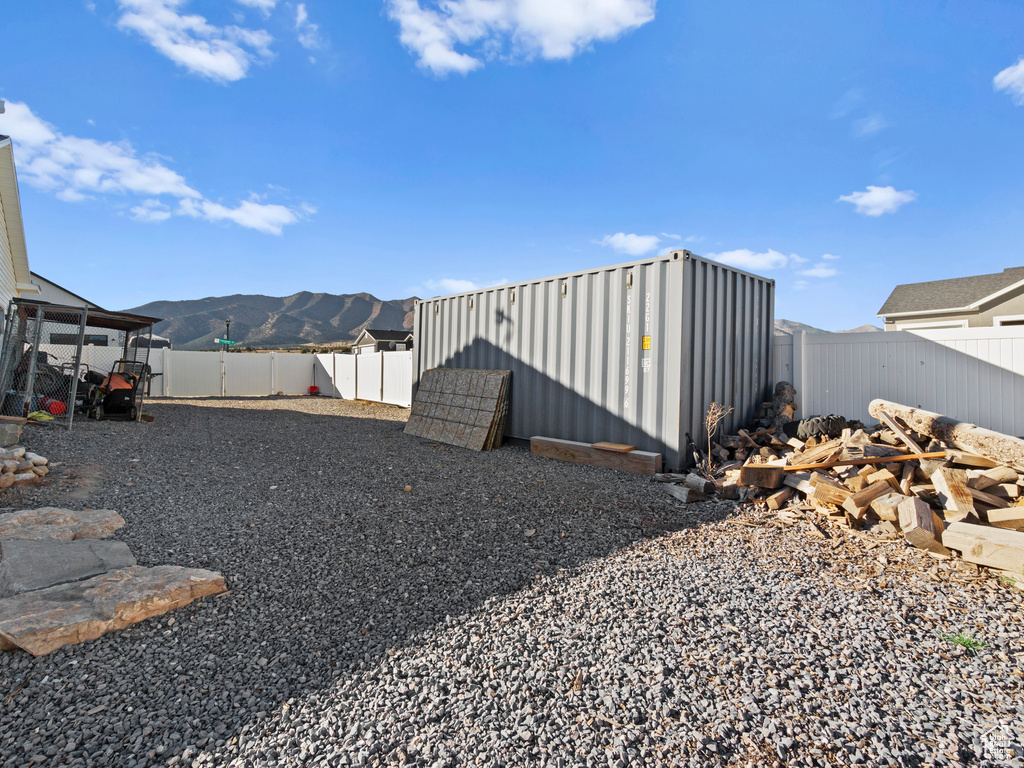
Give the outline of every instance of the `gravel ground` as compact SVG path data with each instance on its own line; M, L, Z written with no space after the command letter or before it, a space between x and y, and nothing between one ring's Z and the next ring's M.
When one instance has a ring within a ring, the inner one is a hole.
M4 494L10 506L111 507L128 521L121 533L143 566L170 563L221 570L233 591L38 660L20 652L0 654L0 766L571 765L1006 765L985 748L1003 737L1024 746L1024 658L1021 595L965 567L831 528L817 539L806 525L784 526L773 516L726 502L683 507L644 478L534 458L521 447L480 454L403 436L405 410L321 399L155 401L155 424L83 421L70 433L29 427L24 444L61 464L37 487ZM961 631L974 633L986 646L973 653L943 638Z

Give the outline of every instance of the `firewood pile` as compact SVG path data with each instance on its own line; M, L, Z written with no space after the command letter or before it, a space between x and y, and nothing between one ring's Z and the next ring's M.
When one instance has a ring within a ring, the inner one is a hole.
M874 400L868 410L880 423L870 427L854 422L834 436L827 434L802 440L789 437L776 426L722 436L712 445L711 456L700 474L655 476L682 502L698 501L709 495L764 505L784 520L796 515L889 539L899 539L940 559L958 555L966 561L988 567L1008 583L1024 589L1024 440L949 419L941 415L882 400Z

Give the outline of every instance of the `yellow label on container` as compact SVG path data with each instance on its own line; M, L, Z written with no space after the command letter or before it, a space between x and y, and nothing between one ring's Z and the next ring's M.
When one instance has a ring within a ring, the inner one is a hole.
M651 350L651 336L642 336L642 350Z

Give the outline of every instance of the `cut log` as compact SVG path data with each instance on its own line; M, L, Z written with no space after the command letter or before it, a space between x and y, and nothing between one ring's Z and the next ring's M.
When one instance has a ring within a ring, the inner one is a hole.
M862 490L849 496L842 504L843 509L847 511L853 518L860 519L864 513L874 499L892 491L891 487L887 482L883 481L869 486Z
M904 495L909 495L909 491L910 487L913 482L915 467L912 463L904 463L901 472L901 479L899 485L900 492Z
M831 483L819 482L815 484L813 496L814 500L819 502L841 506L845 500L851 496L853 493L845 488L833 486Z
M881 520L893 522L899 520L898 509L899 506L907 497L899 493L893 492L879 497L871 502L870 508Z
M857 492L864 489L868 484L865 478L859 475L856 475L845 482L848 488L854 492Z
M780 509L789 499L794 492L794 489L790 487L785 487L768 497L767 502L768 509L776 510Z
M922 447L908 435L906 431L899 426L893 417L883 411L878 416L879 420L891 429L896 436L914 453L923 453L924 451Z
M681 484L687 487L693 488L707 494L713 493L715 489L715 483L700 475L691 473L687 474L673 473L666 473L662 474L657 474L652 478L654 482L674 483Z
M792 460L794 464L809 464L826 462L841 450L842 444L840 440L831 440L817 446L813 447L793 456Z
M940 468L931 477L941 504L946 513L946 519L952 522L960 521L976 514L973 498L966 484L966 473L963 469L945 468Z
M989 525L999 528L1019 531L1024 530L1024 507L1011 507L1004 509L997 509L989 510L986 515Z
M740 470L739 484L743 486L750 486L769 489L777 489L782 487L786 476L783 468L775 466L757 465L747 465Z
M1002 466L980 470L971 470L967 471L968 479L967 483L968 487L983 491L995 485L1007 483L1016 483L1018 479L1018 473L1011 468Z
M1024 532L1003 529L961 522L957 522L948 526L943 536L943 542L946 547L960 551L964 559L970 562L1015 573L1024 573Z
M884 412L897 418L915 432L947 443L963 451L1024 471L1024 440L1011 436L985 429L935 413L914 408L885 400L873 400L869 406L869 412L874 418L879 418L878 414Z
M810 482L810 474L806 473L794 473L785 475L784 484L793 488L806 496L812 496L814 492L814 487Z
M931 509L928 504L918 498L908 498L899 505L898 509L900 526L907 541L915 547L939 554L948 555L948 549L937 538Z
M653 475L661 471L662 461L662 454L642 451L632 451L628 453L618 453L593 449L592 444L537 436L530 439L531 453L543 457L581 464L601 467L646 475Z

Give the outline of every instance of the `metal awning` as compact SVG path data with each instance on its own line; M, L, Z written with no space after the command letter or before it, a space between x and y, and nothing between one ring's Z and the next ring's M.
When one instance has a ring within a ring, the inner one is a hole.
M123 312L115 312L94 308L87 308L86 325L90 327L116 330L128 332L146 329L163 319ZM13 304L21 311L25 311L27 317L34 318L38 309L42 309L46 315L66 312L72 314L77 318L85 308L80 306L61 305L32 299L14 299Z

